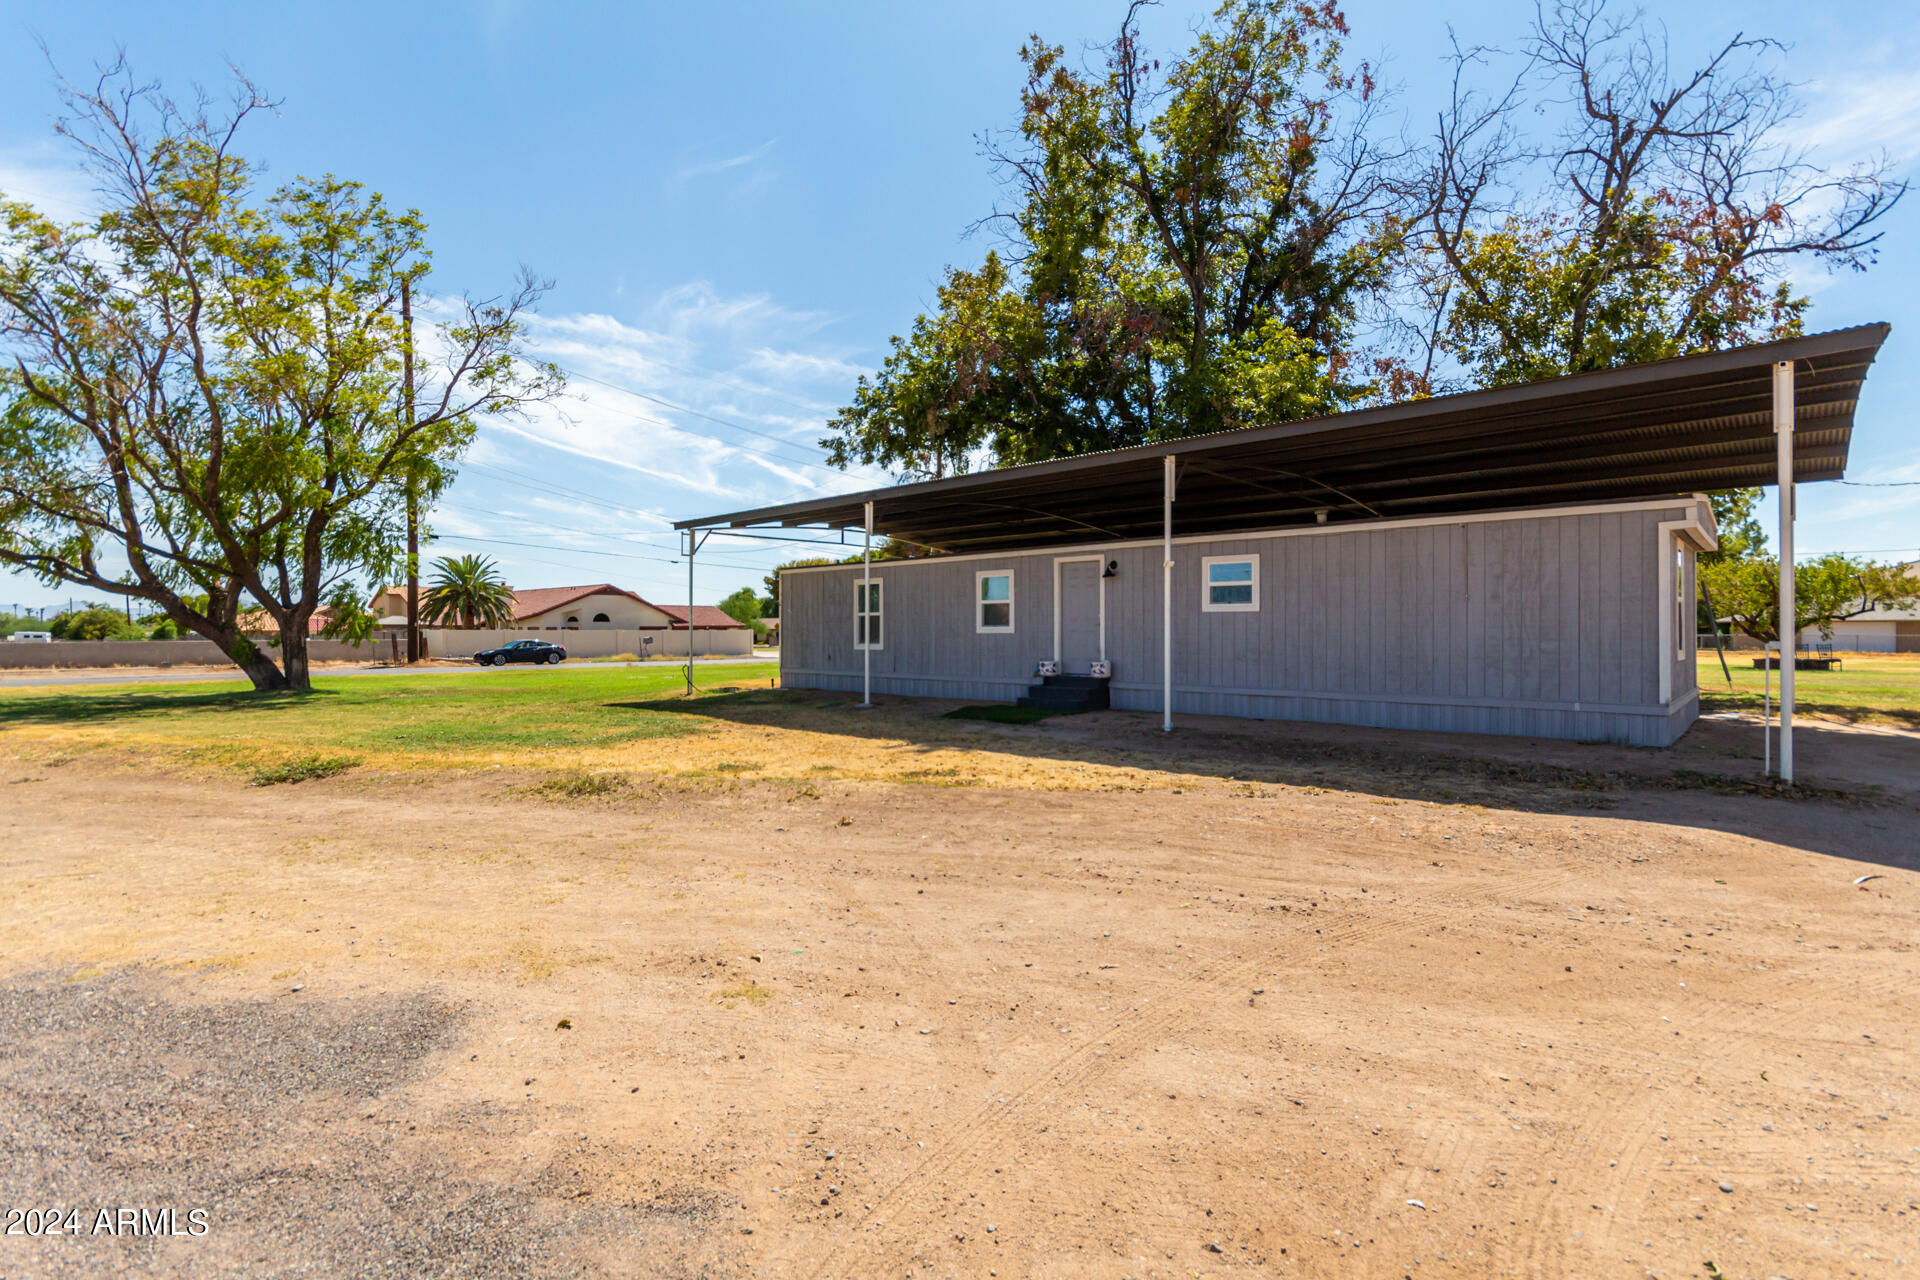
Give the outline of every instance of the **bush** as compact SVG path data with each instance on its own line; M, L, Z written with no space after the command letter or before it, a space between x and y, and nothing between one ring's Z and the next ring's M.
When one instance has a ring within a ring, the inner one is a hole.
M5 637L19 631L36 631L48 629L48 624L33 614L15 614L0 612L0 637Z
M75 612L64 613L55 618L48 628L56 640L102 640L138 638L138 633L123 613L108 608L92 607Z

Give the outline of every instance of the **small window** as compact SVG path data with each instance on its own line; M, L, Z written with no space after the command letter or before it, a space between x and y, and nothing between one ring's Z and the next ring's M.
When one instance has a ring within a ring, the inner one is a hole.
M877 578L869 581L856 579L855 583L856 599L856 628L855 649L883 649L882 607L883 581Z
M1012 574L1004 571L984 571L976 573L976 632L1012 632L1014 628Z
M608 623L611 621L609 615L603 612L595 615L592 621L597 624Z
M565 619L565 626L568 628L578 628L580 624L579 619L577 615L568 615Z
M1258 556L1223 557L1203 558L1203 610L1211 612L1228 611L1257 611L1259 607Z
M1687 559L1685 546L1677 536L1673 542L1673 547L1674 627L1675 657L1679 660L1687 659L1689 646L1693 640L1697 624L1690 607L1692 602L1687 579Z

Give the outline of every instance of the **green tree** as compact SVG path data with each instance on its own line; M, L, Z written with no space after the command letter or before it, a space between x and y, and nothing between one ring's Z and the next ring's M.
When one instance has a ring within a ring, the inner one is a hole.
M1512 80L1492 94L1473 88L1474 70L1494 56L1483 48L1456 53L1455 93L1435 134L1418 252L1408 259L1406 295L1421 302L1399 327L1413 342L1413 382L1423 390L1508 385L1799 335L1808 306L1788 276L1795 262L1860 271L1873 263L1882 220L1907 191L1882 162L1835 172L1813 165L1783 127L1797 112L1794 90L1773 65L1782 46L1737 34L1690 69L1679 70L1640 12L1616 14L1606 0L1562 0L1540 8ZM1757 553L1764 544L1751 513L1761 491L1748 488L1712 495L1723 538L1717 559Z
M749 587L742 587L722 600L718 607L735 621L748 625L756 623L762 617L762 608L759 596Z
M59 615L46 627L57 640L105 640L138 638L138 634L132 624L121 611L103 607L91 607Z
M1835 622L1865 615L1879 608L1910 608L1920 596L1920 581L1904 565L1882 564L1831 553L1796 564L1794 574L1796 619L1793 638L1812 628L1829 637ZM1780 640L1778 559L1758 554L1740 559L1703 560L1698 567L1699 581L1721 617L1730 618L1733 628L1763 643Z
M1164 65L1144 47L1131 4L1118 35L1085 70L1037 36L1021 52L1027 72L1018 131L988 144L1014 206L991 220L1006 233L1008 254L990 253L979 270L949 270L934 314L921 316L834 420L824 446L839 465L876 464L915 477L966 470L977 459L1006 465L1327 412L1368 392L1347 378L1355 363L1352 335L1361 304L1384 289L1405 227L1395 154L1367 137L1378 103L1370 73L1340 68L1345 21L1331 4L1291 0L1228 0L1182 56Z
M771 629L762 620L762 603L760 597L749 587L742 587L721 601L718 607L736 621L748 626L753 630L756 641L764 641L771 633Z
M339 177L297 178L264 195L233 144L242 123L269 103L243 79L224 118L203 102L184 110L116 65L90 90L67 85L61 133L78 146L107 204L91 222L62 226L22 202L0 198L0 560L41 578L136 598L160 609L179 629L213 639L261 689L307 689L308 621L335 583L356 570L381 573L400 553L403 479L411 473L429 498L444 487L481 414L510 412L557 390L558 371L522 360L517 342L540 287L526 278L508 299L457 302L426 346L434 353L411 405L402 391L401 289L422 283L429 263L422 219ZM278 629L278 661L239 631L241 613L261 608Z
M318 633L322 638L345 641L357 645L366 645L372 640L378 625L378 616L368 607L364 594L352 580L341 580L329 593L325 601L326 621Z
M1503 385L1711 350L1799 333L1808 302L1793 292L1789 272L1796 263L1859 271L1873 263L1882 221L1907 191L1883 161L1836 172L1814 165L1784 127L1798 112L1794 89L1778 71L1779 43L1737 34L1692 67L1677 69L1671 52L1641 12L1617 13L1607 0L1562 0L1540 7L1511 81L1491 93L1473 85L1492 50L1456 52L1455 95L1440 117L1426 183L1421 248L1409 276L1430 314L1408 330L1423 336L1423 373L1450 358L1474 386Z
M432 624L471 628L503 628L512 626L515 619L515 597L492 561L477 555L439 558L420 610L422 620Z
M1764 490L1754 488L1722 491L1709 495L1718 529L1718 547L1716 551L1702 554L1705 560L1743 559L1764 554L1768 541L1756 515Z

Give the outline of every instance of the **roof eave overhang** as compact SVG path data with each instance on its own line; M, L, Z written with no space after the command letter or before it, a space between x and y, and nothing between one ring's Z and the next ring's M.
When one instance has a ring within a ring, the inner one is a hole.
M1327 510L1335 518L1376 518L1577 501L1619 500L1772 483L1770 370L1781 361L1801 368L1795 471L1797 480L1834 479L1844 473L1857 395L1890 326L1874 325L1551 380L1359 410L1336 416L1239 430L676 522L676 529L760 526L860 528L868 501L876 506L876 529L955 551L1138 536L1145 524L1158 524L1159 459L1172 457L1182 462L1180 526L1184 533L1305 522Z

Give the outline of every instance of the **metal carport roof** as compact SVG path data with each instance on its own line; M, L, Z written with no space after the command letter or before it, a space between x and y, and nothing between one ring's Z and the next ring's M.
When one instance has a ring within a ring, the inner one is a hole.
M1331 520L1397 518L1581 501L1635 499L1772 483L1776 479L1771 370L1776 361L1794 362L1796 387L1795 480L1837 479L1844 474L1858 394L1890 326L1882 323L1712 353L1178 440L677 522L676 528L787 526L861 527L866 501L875 503L875 529L948 552L989 551L1094 540L1151 538L1160 535L1163 457L1178 460L1176 524L1181 535L1230 532Z

